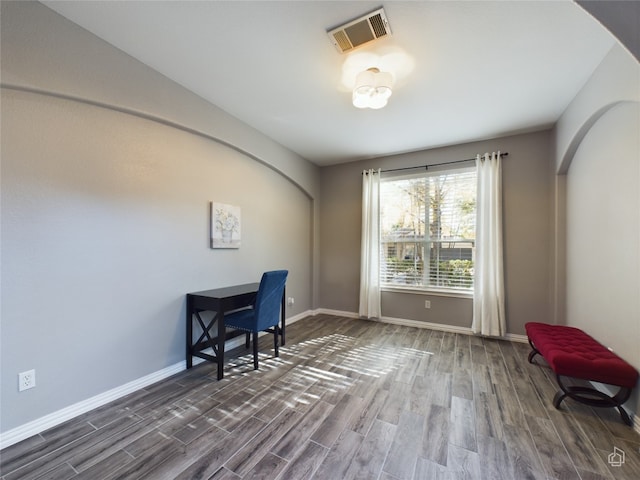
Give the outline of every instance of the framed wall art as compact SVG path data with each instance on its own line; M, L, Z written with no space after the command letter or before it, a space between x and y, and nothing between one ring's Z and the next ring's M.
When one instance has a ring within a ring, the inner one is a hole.
M211 248L216 249L223 248L230 249L236 249L240 247L241 241L241 211L240 207L222 203L211 202Z

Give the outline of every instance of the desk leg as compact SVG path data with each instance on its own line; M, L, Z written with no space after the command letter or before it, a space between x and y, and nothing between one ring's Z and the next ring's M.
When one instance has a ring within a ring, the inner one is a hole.
M217 379L220 380L223 378L224 359L225 339L225 331L226 331L224 323L224 313L221 309L217 314L218 319L217 320L218 327L217 337L218 351L216 356L217 358Z
M189 369L193 367L192 358L192 353L193 329L192 325L193 317L193 312L191 299L187 296L186 315L186 368Z

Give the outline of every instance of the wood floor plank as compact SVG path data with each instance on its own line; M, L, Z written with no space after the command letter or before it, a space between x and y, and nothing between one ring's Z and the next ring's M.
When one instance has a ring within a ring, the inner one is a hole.
M26 479L29 474L33 478L44 468L52 469L54 466L47 464L55 459L53 453L62 448L69 449L68 445L73 442L97 430L86 422L81 422L62 426L45 437L47 441L38 443L32 448L26 451L21 456L16 456L2 464L2 473L9 480L25 477ZM17 471L21 472L19 474L7 473ZM62 463L63 460L57 463Z
M440 331L434 330L429 337L425 350L436 358L440 354L442 343L444 337L444 333Z
M475 425L475 411L473 402L474 401L454 396L453 395L451 405L451 413L449 435L449 443L473 452L477 452L476 434Z
M515 391L497 383L494 388L502 424L505 424L522 427L526 427L526 422L523 414L523 410L519 402L518 397Z
M210 477L209 476L209 480L239 480L241 477L223 467L222 467L217 471Z
M513 342L500 342L498 345L504 359L505 365L511 377L523 377L530 363L521 361L527 357L528 353L525 355L516 351L513 346ZM541 356L537 356L535 360L540 362ZM528 346L525 351L531 351Z
M432 352L428 351L426 346L420 350L423 354L420 359L420 361L416 369L416 376L425 376L435 369L437 361L436 355Z
M426 459L419 457L416 464L416 468L414 476L414 480L456 480L455 472L450 472L446 467Z
M150 389L150 395L146 396L144 401L132 408L132 411L143 418L147 416L154 415L158 410L162 411L163 409L170 408L172 402L184 395L184 388L176 382L171 382L160 387L155 387Z
M492 383L499 383L504 385L510 387L511 383L509 375L500 346L501 340L484 338L483 342L487 356L488 364Z
M494 394L483 392L477 392L474 397L474 401L476 428L476 434L503 440L503 424L501 418L500 407Z
M488 361L487 354L485 349L484 344L471 344L471 353L472 363L482 365L488 365Z
M160 430L156 429L146 435L140 437L123 448L124 451L133 457L138 458L149 454L147 453L156 449L158 444L163 442L166 440L172 442L177 442L177 440L169 437L161 432Z
M227 469L242 477L257 464L259 460L267 454L274 444L278 442L283 434L288 431L299 422L303 414L287 407L272 421L261 431L237 451L224 465Z
M351 463L358 450L363 442L364 436L346 428L337 439L316 471L314 477L318 479L344 479Z
M121 450L126 446L141 437L149 434L155 430L164 420L151 417L140 421L127 428L121 429L118 433L108 437L92 445L86 445L87 448L73 450L68 461L77 471L82 472L97 463L117 452Z
M363 441L358 451L344 476L344 480L370 480L379 476L397 428L395 425L385 422L379 420L375 420Z
M207 454L215 447L222 444L230 434L216 427L212 428L184 447L175 455L161 464L158 464L138 480L173 480L182 472L194 463L198 459Z
M433 389L432 375L422 375L420 376L416 376L409 392L408 397L408 404L407 408L412 412L426 417L429 411L431 400L431 396Z
M456 338L455 334L448 332L444 334L441 345L440 353L438 356L438 361L435 368L440 372L448 373L452 373L456 358L455 348Z
M448 457L447 462L448 470L454 473L455 477L461 480L476 480L483 477L480 465L480 459L478 453L470 451L460 447L450 444L448 448Z
M277 477L284 469L288 465L287 461L278 456L268 453L263 457L262 457L256 465L247 473L246 478L254 480L271 480Z
M295 457L299 450L307 441L325 419L335 407L327 402L322 401L318 401L315 407L304 415L295 429L291 429L283 435L281 439L273 446L271 452L287 460L291 460Z
M430 409L425 421L424 432L421 444L421 449L420 456L427 459L444 466L447 466L447 461L450 430L450 420L451 414L450 409L442 406L433 404Z
M138 457L129 463L102 477L101 480L126 480L134 478L138 479L143 477L147 474L173 457L178 455L182 447L177 447L177 440L163 436L158 432L156 432L154 442L147 444L148 448L141 452Z
M532 435L533 440L540 457L543 466L548 476L570 480L579 480L579 476L565 448L557 434L550 419L530 416L526 414L526 420Z
M473 392L473 378L470 369L464 368L460 366L455 366L452 374L451 389L451 394L458 397L473 400L474 393Z
M135 406L141 404L146 399L152 398L156 394L143 389L131 393L119 399L97 408L78 417L77 420L83 420L91 424L94 428L98 429L110 423L116 419L130 414L134 410Z
M452 373L442 373L432 372L427 376L425 376L425 380L431 384L431 390L429 396L429 402L432 404L438 405L449 408L451 404L452 388Z
M188 444L204 434L211 428L215 428L215 421L210 417L204 411L202 415L194 419L173 433L173 437L185 444Z
M556 393L559 389L556 383L552 383L545 372L541 369L537 368L532 368L528 370L529 375L529 379L532 383L532 387L535 391L544 409L548 411L555 410L553 403L553 399ZM579 409L579 411L588 412L589 417L593 415L591 408L574 402ZM571 409L576 413L578 410Z
M0 475L9 472L13 469L18 468L24 464L24 462L16 461L17 458L21 458L29 454L31 451L36 449L45 442L44 438L38 434L23 440L15 444L2 449L0 457Z
M495 438L479 435L477 439L478 453L480 460L481 478L484 480L512 480L514 477L513 468L506 445L502 441Z
M224 442L217 443L214 447L206 452L174 478L177 480L190 480L207 479L212 475L228 461L236 452L265 427L265 423L253 417L249 417L244 424L242 428L237 430L226 437Z
M425 424L425 418L412 412L404 411L400 417L393 441L382 470L401 480L410 480L413 476L424 432Z
M399 368L394 380L401 383L412 384L421 359L421 355L415 355L412 350L407 356L405 360L405 364Z
M588 437L576 422L570 414L555 410L549 412L550 418L574 465L578 468L607 476L608 472L605 463L598 456L595 448L591 443Z
M590 414L584 415L573 415L582 428L589 441L594 447L595 449L604 451L612 449L616 442L615 438L605 426L597 415L592 412Z
M611 480L615 478L608 475L606 476L593 472L592 472L578 468L578 473L580 476L581 480Z
M290 480L288 479L304 480L311 479L315 471L323 461L328 452L328 449L312 441L307 441L300 450L298 455L286 466L279 476L277 480Z
M349 395L345 395L341 400L326 417L311 436L311 440L330 449L342 431L351 418L359 414L362 409L364 402L362 398Z
M363 398L363 402L361 410L351 417L347 423L346 427L362 435L367 435L371 427L374 423L385 403L389 392L376 388L377 382L369 383L370 390L366 397Z
M134 461L134 457L122 450L119 450L98 462L94 463L92 466L75 476L72 475L66 478L74 478L74 480L88 480L101 479L106 477L119 469L126 468L128 469L127 465Z
M73 477L75 478L75 471L68 463L64 463L50 471L46 472L46 480L66 480Z
M531 415L543 418L547 417L547 412L529 376L525 375L526 376L512 378L512 384L515 389L518 400L522 409L526 410Z
M503 429L504 435L504 443L507 449L513 474L513 478L517 478L536 480L544 480L547 478L540 460L532 438L528 430L524 430L510 425L504 425Z
M37 449L38 455L29 454L25 457L32 460L19 469L5 476L7 480L21 479L26 480L38 478L48 471L60 464L68 461L77 453L83 451L101 443L103 441L115 437L116 433L133 425L140 421L136 416L130 415L119 419L98 430L92 427L88 428L79 423L76 428L69 429L65 428L60 429L60 434L47 443L49 449ZM64 443L64 436L64 432L70 432L70 438ZM77 438L78 432L88 432L83 436Z
M473 384L473 390L475 395L475 392L495 393L495 388L491 376L491 370L489 366L481 364L477 364L473 363L471 368Z
M392 382L392 385L390 389L385 402L378 415L378 419L394 424L398 424L401 413L408 408L409 404L411 385L403 383Z
M467 370L471 369L471 352L470 335L456 334L455 339L456 339L455 346L455 367Z
M411 348L415 349L421 352L427 353L427 344L433 330L427 329L417 329L413 341Z

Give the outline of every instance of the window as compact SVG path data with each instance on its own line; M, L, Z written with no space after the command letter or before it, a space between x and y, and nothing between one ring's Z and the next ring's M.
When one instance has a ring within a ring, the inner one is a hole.
M476 172L475 167L435 172L428 172L417 175L382 180L380 190L381 268L381 286L386 287L409 287L423 289L469 291L473 286L473 273L475 240Z

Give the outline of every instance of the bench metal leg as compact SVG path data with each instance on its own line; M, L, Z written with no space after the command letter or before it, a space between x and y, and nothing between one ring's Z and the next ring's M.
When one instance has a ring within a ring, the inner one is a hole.
M541 353L536 349L536 348L530 339L528 339L528 341L532 349L528 356L528 362L533 364L533 359L535 356L536 355Z
M579 402L592 407L609 408L617 408L624 423L632 427L632 422L629 416L622 406L631 397L632 389L627 387L620 387L617 393L613 397L607 394L594 388L583 386L576 386L566 385L561 375L556 375L557 382L561 390L556 393L553 400L553 404L556 409L559 409L561 403L567 396Z

